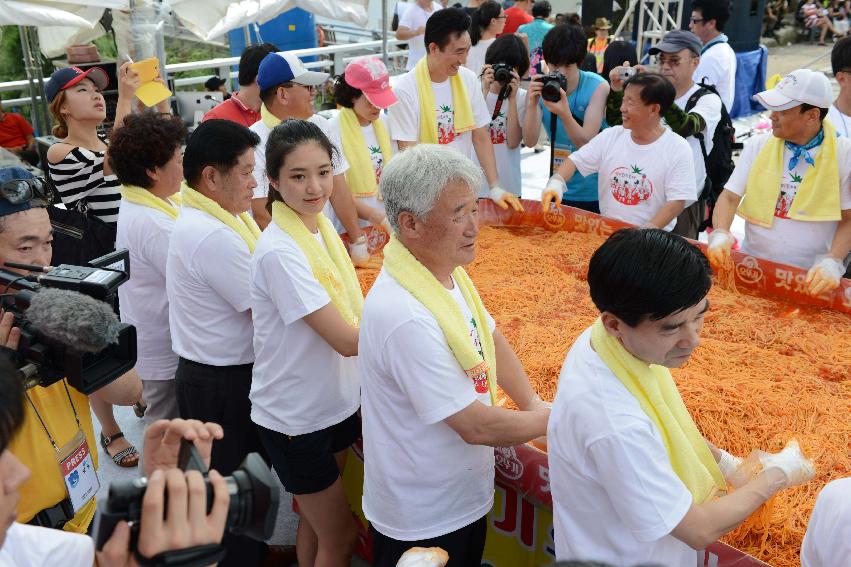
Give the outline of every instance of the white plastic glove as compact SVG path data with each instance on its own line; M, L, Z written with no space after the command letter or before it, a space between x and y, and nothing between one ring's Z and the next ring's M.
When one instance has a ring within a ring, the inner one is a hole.
M497 204L501 209L506 209L510 206L517 212L523 212L524 210L522 204L517 196L503 189L497 185L491 188L489 192L489 198Z
M361 237L350 245L350 256L355 267L368 267L369 265L370 258L366 236L362 234Z
M548 212L553 205L557 208L559 208L566 185L564 178L558 173L554 173L548 181L547 185L542 194L541 202L544 212Z
M810 269L806 278L807 290L811 295L816 296L835 290L840 284L841 279L845 272L845 267L842 261L830 256L818 256L814 264Z
M735 241L735 239L729 231L722 229L714 229L709 235L708 241L707 254L711 266L716 267L721 266L725 266L729 261L732 247Z
M396 567L444 567L448 561L449 557L446 551L438 547L427 548L415 547L408 550L402 555L397 563Z
M797 440L791 439L781 452L772 454L759 450L755 450L748 456L731 476L730 482L734 487L738 488L749 482L762 472L771 468L776 468L783 472L786 478L786 482L783 488L787 488L803 484L812 479L815 474L815 467L813 462L805 457L801 451Z
M741 458L737 457L722 449L717 449L721 452L721 457L718 463L722 475L727 482L730 482L730 480L743 461Z

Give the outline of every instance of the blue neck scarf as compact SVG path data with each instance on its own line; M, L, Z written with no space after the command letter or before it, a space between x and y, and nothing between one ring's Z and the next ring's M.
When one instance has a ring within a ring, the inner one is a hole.
M801 157L804 157L807 164L814 166L815 164L813 157L810 155L810 151L823 143L824 137L824 131L822 127L815 137L805 144L804 145L800 145L787 141L784 143L786 148L793 152L793 154L788 164L788 169L791 171L795 169Z

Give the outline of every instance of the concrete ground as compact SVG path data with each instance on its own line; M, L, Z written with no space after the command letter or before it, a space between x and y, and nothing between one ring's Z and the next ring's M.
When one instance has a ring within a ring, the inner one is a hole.
M777 46L769 48L768 77L776 73L783 75L793 70L804 67L825 71L830 77L830 45L823 47L807 44L794 44L786 46ZM526 147L522 152L523 172L523 198L540 199L541 189L546 185L548 166L548 151L536 154ZM281 503L275 533L270 542L277 545L291 545L295 543L296 518L291 509L291 496L281 488ZM138 469L122 469L114 465L101 449L100 470L101 489L96 496L100 499L105 499L109 482L134 478L139 474ZM127 438L141 450L143 427L142 421L135 416L130 408L115 408L115 415ZM368 565L356 557L352 562L353 566L364 567ZM95 431L99 432L99 426L95 423Z

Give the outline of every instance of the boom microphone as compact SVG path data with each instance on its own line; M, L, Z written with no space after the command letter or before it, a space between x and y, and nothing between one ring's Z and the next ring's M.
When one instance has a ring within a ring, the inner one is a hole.
M110 305L78 292L59 289L44 288L32 296L29 307L25 310L25 316L35 331L48 338L81 352L98 353L111 344L118 344L121 323Z

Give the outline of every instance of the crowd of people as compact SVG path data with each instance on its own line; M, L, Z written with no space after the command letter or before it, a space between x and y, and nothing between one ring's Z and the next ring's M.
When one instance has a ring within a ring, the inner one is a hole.
M836 42L831 63L841 91L836 101L825 75L802 68L755 97L770 113L773 132L750 141L724 179L710 166L735 93L735 56L723 32L731 11L724 0L694 0L689 30L670 31L650 51L654 67L638 65L628 44L608 38L609 21L597 20L593 39L572 23L549 24L549 2L517 2L509 10L491 0L463 9L417 0L399 16L397 37L410 41L409 70L393 80L379 57L356 58L332 81L338 110L330 120L314 112L315 90L332 78L271 44L249 46L240 59L238 91L208 113L190 135L164 102L153 109L133 109L139 77L129 62L119 67L115 127L104 135L106 73L69 67L55 72L44 89L60 141L47 151L47 175L67 208L101 224L112 248L129 249L130 280L120 288L115 308L137 331L136 368L88 397L63 381L23 390L15 370L0 365L0 511L6 519L0 526L0 564L42 565L60 551L69 565L129 565L129 527L122 523L98 554L87 537L96 510L93 493L82 499L58 468L85 443L96 479L98 443L117 466L139 466L140 452L122 436L112 405L136 405L148 425L141 454L148 482L136 551L145 559L184 548L222 542L222 565L258 565L270 553L267 544L224 530L228 496L224 481L251 452L260 454L294 499L299 517L295 547L300 567L348 566L359 534L341 481L349 447L362 436L364 459L363 511L369 522L374 566L393 567L411 547L441 547L452 567L480 566L494 494L494 448L547 437L557 559L625 564L695 565L698 551L738 526L775 493L811 480L814 466L793 446L763 458L761 472L727 490L743 460L705 441L686 410L668 369L683 366L699 344L713 269L725 266L737 241L730 228L735 214L746 219L743 252L808 270L808 292L822 296L839 287L851 250L851 38ZM551 143L553 170L540 199L545 210L569 205L634 225L611 236L590 258L587 285L601 317L574 342L565 361L554 402L543 402L463 267L475 258L479 199L489 199L508 213L523 213L520 147L537 145L543 128ZM34 265L53 264L51 216L36 200L11 198L0 194L0 261ZM834 519L851 515L848 493L835 485L820 496L802 554L805 567L839 566L851 552ZM180 439L193 442L211 469L213 503L207 504L200 474L177 469ZM0 320L0 346L17 351L20 334L8 312ZM356 267L382 268L366 298L361 292ZM383 258L369 255L368 235L384 232ZM694 239L711 224L707 257L683 237ZM516 411L495 404L496 387L507 393ZM21 153L31 145L32 132L20 130ZM26 172L5 171L0 182L26 177ZM96 438L89 406L103 429Z

